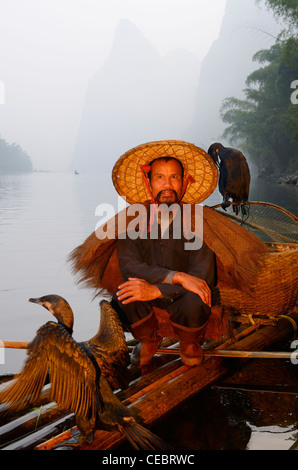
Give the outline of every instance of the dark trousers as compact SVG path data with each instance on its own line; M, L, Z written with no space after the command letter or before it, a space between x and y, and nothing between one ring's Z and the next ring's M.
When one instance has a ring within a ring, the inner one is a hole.
M170 315L170 320L175 324L190 328L197 328L206 323L210 316L211 310L201 299L198 295L191 292L177 295L174 299L169 300L165 299L157 299L150 301L136 301L129 304L123 304L118 300L116 295L113 296L112 305L118 313L121 321L127 327L136 323L148 316L152 311L153 307L159 307L167 310Z

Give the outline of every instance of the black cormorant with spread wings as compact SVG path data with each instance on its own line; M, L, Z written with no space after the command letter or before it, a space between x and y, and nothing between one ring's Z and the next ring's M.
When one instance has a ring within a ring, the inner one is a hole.
M46 308L55 316L58 322L50 321L39 328L35 337L28 347L28 358L21 373L16 376L16 381L0 394L0 403L4 403L8 413L18 412L34 401L39 395L48 377L51 384L50 400L56 402L63 410L75 413L76 423L81 434L78 444L92 440L94 431L98 429L112 430L116 429L124 434L132 446L136 449L163 449L168 448L164 442L137 422L132 411L122 404L113 392L112 388L125 388L129 383L128 374L129 355L122 327L117 314L108 301L101 301L101 315L99 331L93 338L85 342L76 342L72 336L74 318L72 310L68 302L58 295L47 295L42 297L28 300Z
M237 216L238 213L238 208L240 204L244 204L248 201L250 185L250 172L247 161L243 154L239 150L225 147L220 143L214 143L208 148L208 153L212 158L218 167L219 169L219 190L223 197L222 207L225 209L230 205L229 199L232 199L233 203L233 209Z

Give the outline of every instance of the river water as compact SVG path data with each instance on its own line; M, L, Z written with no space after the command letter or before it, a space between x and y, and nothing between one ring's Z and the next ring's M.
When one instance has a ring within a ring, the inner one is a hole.
M90 338L99 327L99 314L98 299L92 302L93 292L78 287L67 263L67 255L91 233L100 219L95 212L96 207L109 204L108 208L116 212L124 206L113 188L110 175L101 173L93 174L53 173L35 172L28 174L0 174L0 306L0 340L16 340L29 341L34 335L39 326L49 319L48 312L39 306L28 302L28 298L53 293L61 295L68 300L74 311L75 317L74 336L78 341ZM270 202L284 207L297 215L298 201L298 188L291 185L282 185L266 182L260 179L253 179L250 200L256 200ZM17 372L20 368L25 357L25 352L18 350L2 350L0 358L0 375ZM217 190L204 204L213 205L221 202L221 197ZM282 438L279 444L284 448L291 445ZM291 435L296 431L296 425L292 423L289 431ZM281 425L282 435L285 426Z

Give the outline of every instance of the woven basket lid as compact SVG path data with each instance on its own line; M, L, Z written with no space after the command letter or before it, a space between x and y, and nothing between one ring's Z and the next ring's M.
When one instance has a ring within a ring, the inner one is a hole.
M156 141L140 145L130 150L121 156L115 164L112 173L112 178L114 186L119 195L125 198L129 204L138 203L142 203L150 199L144 180L141 169L141 165L147 165L155 159L166 156L174 157L181 162L184 168L184 176L187 177L190 175L194 178L194 182L188 185L183 198L183 203L193 204L197 204L208 198L216 188L218 180L218 170L212 158L202 149L192 144L182 141L169 140L165 141Z

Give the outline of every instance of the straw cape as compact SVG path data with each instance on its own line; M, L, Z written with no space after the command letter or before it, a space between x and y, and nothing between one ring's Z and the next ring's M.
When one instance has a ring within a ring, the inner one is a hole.
M218 282L231 287L241 288L250 293L250 286L256 274L257 267L260 257L269 252L268 247L253 234L216 211L206 206L203 209L203 231L204 241L216 255L218 276ZM108 223L114 228L115 237L98 238L95 231L79 246L73 250L69 257L74 274L78 276L77 281L86 287L94 289L96 295L101 294L105 291L112 296L123 281L119 268L116 243L117 239L127 228L135 216L127 215L128 208L124 210L120 217L116 216L99 228L101 233L108 232ZM192 210L192 228L195 227L195 214ZM149 213L150 200L143 204ZM123 220L127 221L123 227Z
M192 144L183 141L171 140L166 141L159 141L143 144L130 150L120 157L113 168L112 175L113 183L117 192L130 204L137 203L142 203L148 200L148 182L147 173L149 170L148 166L154 159L167 156L176 158L181 162L184 168L185 184L184 190L183 202L190 204L197 204L207 199L213 192L217 186L218 178L218 170L212 158L202 149Z

